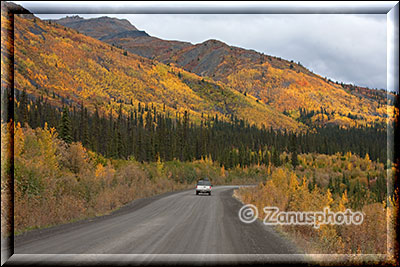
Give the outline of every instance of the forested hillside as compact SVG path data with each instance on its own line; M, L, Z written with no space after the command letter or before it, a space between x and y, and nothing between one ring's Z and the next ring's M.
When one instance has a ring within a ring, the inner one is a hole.
M388 129L379 117L373 124L362 115L336 113L329 108L310 109L300 108L291 110L287 104L280 105L280 109L285 108L282 113L252 96L239 92L222 83L187 72L169 63L165 65L156 61L138 56L78 33L73 30L50 21L44 22L33 16L15 16L15 118L17 122L27 123L32 127L44 127L45 123L57 128L62 139L68 143L78 141L88 148L107 157L126 159L132 157L142 162L159 160L166 161L176 159L187 161L210 157L227 168L273 162L275 166L292 160L286 159L280 160L279 155L284 152L291 153L294 162L297 154L313 152L328 154L352 152L362 156L368 155L374 160L386 163L386 131L392 129L391 122ZM92 25L107 25L111 22L124 25L122 32L138 30L128 22L107 18L89 20L74 17L66 19ZM286 68L287 61L266 57L270 63L269 71L292 71L293 67ZM234 48L234 53L248 63L260 54L251 51L251 57L247 57L243 49ZM300 66L293 76L305 75L321 83L321 78ZM340 115L352 125L357 127L343 128L332 121ZM220 42L211 41L204 44L214 49L232 49ZM366 100L387 107L371 96ZM282 80L292 77L288 73L279 75ZM344 94L355 87L335 91ZM329 101L339 101L341 97L332 97ZM246 88L256 88L246 84ZM324 91L319 87L321 96Z
M101 115L108 114L112 109L115 116L121 102L124 115L128 115L139 102L155 105L159 110L164 109L172 113L178 112L182 114L187 110L198 122L202 114L213 116L218 115L222 120L235 116L257 125L281 129L296 130L306 128L302 124L268 106L258 102L254 97L243 95L223 84L193 74L176 67L138 56L79 33L73 30L52 22L44 22L37 18L23 18L15 15L15 41L15 89L20 90L26 90L27 94L38 97L43 96L48 102L60 107L63 103L79 105L83 103L92 113L97 107Z
M310 119L313 125L320 125L333 124L347 126L366 125L385 121L388 113L392 115L393 107L387 108L386 92L364 88L331 80L315 74L298 62L286 60L279 57L267 55L254 51L228 45L218 40L210 40L194 45L183 42L161 40L155 37L117 36L103 41L125 49L130 52L166 63L174 64L200 76L211 78L216 81L220 81L244 95L250 95L254 97L260 102L272 107L298 120L300 115L300 109L312 115ZM76 18L79 23L79 30L93 37L96 31L90 25L96 20L103 23L104 18L92 19ZM75 24L64 18L53 21L69 27L78 29ZM388 94L389 104L393 103L394 95ZM318 113L322 109L327 112Z
M211 77L215 80L220 81L246 95L251 95L255 97L261 102L271 106L282 112L287 111L291 117L298 119L300 108L311 112L323 109L328 112L329 116L318 115L312 116L313 124L332 124L352 126L359 124L363 125L386 120L387 112L385 94L378 94L374 100L362 94L356 95L344 85L331 81L311 72L300 63L262 54L255 51L229 46L219 41L211 40L183 49L172 55L161 55L158 59L164 62L174 62L185 69L200 75Z

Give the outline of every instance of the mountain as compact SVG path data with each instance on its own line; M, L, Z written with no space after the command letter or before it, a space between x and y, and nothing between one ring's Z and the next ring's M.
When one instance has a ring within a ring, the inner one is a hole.
M19 91L25 90L31 97L43 97L45 101L59 107L64 103L68 103L78 106L82 103L92 111L97 107L101 113L108 114L111 110L115 116L120 104L125 114L137 107L139 103L153 105L159 110L165 110L171 114L178 112L182 114L186 109L195 121L199 121L202 116L217 116L222 119L230 119L234 117L247 120L251 123L261 127L262 125L276 129L285 129L293 131L305 129L304 125L266 105L257 101L254 97L243 95L222 83L186 71L172 64L168 65L130 53L61 25L49 21L45 22L35 17L31 18L23 18L15 15L14 24L15 28L14 33L15 89ZM78 18L68 18L72 20L81 20Z
M63 101L77 104L83 102L93 110L95 106L106 112L117 109L121 102L126 113L139 103L153 104L170 112L182 112L187 109L197 120L204 115L217 115L223 119L234 117L245 119L259 126L263 125L277 129L297 130L320 125L334 124L346 126L367 125L386 122L387 113L394 109L391 105L387 106L384 94L379 91L355 86L336 83L315 74L300 64L254 51L228 45L220 41L212 40L193 45L185 42L161 40L137 29L126 20L104 17L92 19L84 19L78 16L68 17L55 21L42 21L32 15L15 18L15 84L17 90L25 90L33 96L43 96L55 105L61 106ZM8 54L2 43L2 54ZM96 36L101 42L88 35Z
M71 17L67 17L56 20L49 20L51 21L76 30L84 34L121 48L121 47L135 54L149 58L154 58L154 55L161 54L166 55L170 53L192 45L191 43L176 41L169 41L150 36L144 31L140 31L127 20L125 19L120 19L104 17L87 19L77 16L73 16Z
M242 94L254 96L258 101L286 114L299 121L307 120L309 124L335 124L349 126L371 124L375 122L385 122L387 117L386 92L335 82L320 76L310 71L299 62L290 61L254 51L228 45L218 40L209 40L202 43L193 45L189 43L162 40L157 38L148 36L126 38L115 37L104 41L122 48L130 52L168 64L174 64L188 71L223 83ZM76 26L72 23L65 23L62 19L55 21L71 28ZM392 106L389 106L389 111L392 111ZM93 30L88 28L84 31Z
M314 122L318 121L326 123L332 123L344 125L354 125L354 117L358 123L380 121L384 121L387 113L385 95L381 96L377 101L363 94L356 94L340 84L335 83L311 72L299 63L292 62L276 57L264 55L255 51L229 46L219 41L211 40L178 51L172 55L161 55L155 58L165 63L173 62L184 69L202 76L206 76L222 82L242 93L251 95L282 112L286 111L296 119L299 115L299 109L304 109L308 112L323 110L323 116L313 118Z
M119 34L129 32L137 32L141 33L146 36L148 35L144 31L140 31L127 20L125 19L110 18L105 16L97 18L91 19L85 19L81 17L76 15L76 16L67 17L57 20L59 24L73 28L82 33L97 39L107 39L111 35Z

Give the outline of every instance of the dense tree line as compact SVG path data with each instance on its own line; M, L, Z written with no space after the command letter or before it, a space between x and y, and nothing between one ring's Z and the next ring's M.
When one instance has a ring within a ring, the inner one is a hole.
M337 126L325 126L309 132L297 135L284 131L276 131L263 127L259 128L233 116L229 121L222 121L217 117L202 116L200 123L194 123L187 112L183 114L171 114L163 110L159 112L154 106L140 103L126 116L122 111L122 105L117 112L118 116L112 116L111 112L102 116L97 109L93 112L89 112L87 108L81 105L78 107L67 104L61 109L53 106L42 98L31 98L24 92L17 92L15 96L18 103L15 107L15 121L29 124L32 128L39 127L44 127L45 121L51 127L56 127L60 137L68 143L79 140L86 147L107 157L118 158L134 157L137 161L169 161L175 159L187 161L209 157L228 168L239 165L246 166L253 164L266 164L270 162L276 166L289 162L297 166L297 153L303 153L314 152L328 154L351 152L363 156L368 153L371 159L386 163L386 128L382 126L344 129ZM279 155L284 151L291 153L291 158L281 159Z
M321 114L326 116L327 121L331 120L334 116L336 112L334 111L329 112L324 108L322 107L318 110L310 110L310 111L304 108L300 108L298 109L299 113L299 117L295 119L304 124L309 126L313 126L314 124L312 120L313 116ZM349 119L354 120L361 120L366 119L361 115L353 114L349 112L347 113L338 112L338 115L349 118ZM317 118L316 122L324 122L324 118ZM285 110L283 114L291 116L289 112Z

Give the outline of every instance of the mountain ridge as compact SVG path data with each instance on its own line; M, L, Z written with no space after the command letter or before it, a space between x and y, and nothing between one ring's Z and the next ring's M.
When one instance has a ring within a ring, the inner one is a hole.
M72 28L87 35L97 39L107 38L111 34L116 34L124 32L134 32L139 30L126 19L121 19L104 16L96 18L92 18L86 19L77 15L73 16L67 16L63 18L56 20L49 20L60 24L65 26L67 25ZM144 33L144 31L139 31Z
M127 48L127 50L141 56L153 59L153 55L161 50L164 53L191 45L191 43L172 40L163 40L159 38L151 36L144 31L140 31L127 20L123 18L123 23L124 27L121 29L117 29L120 24L117 18L113 18L105 17L85 19L75 15L73 20L71 17L65 18L48 20L79 31L79 32L118 47L122 47ZM114 31L112 33L109 24L111 24ZM136 42L130 42L133 38ZM97 29L102 26L104 28Z

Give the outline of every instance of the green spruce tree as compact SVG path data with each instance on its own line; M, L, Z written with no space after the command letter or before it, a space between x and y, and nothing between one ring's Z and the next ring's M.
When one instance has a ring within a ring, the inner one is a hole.
M66 142L68 144L72 143L72 128L70 119L69 115L69 111L67 106L64 106L63 109L60 126L59 125L60 131L59 129L60 137L60 138Z

